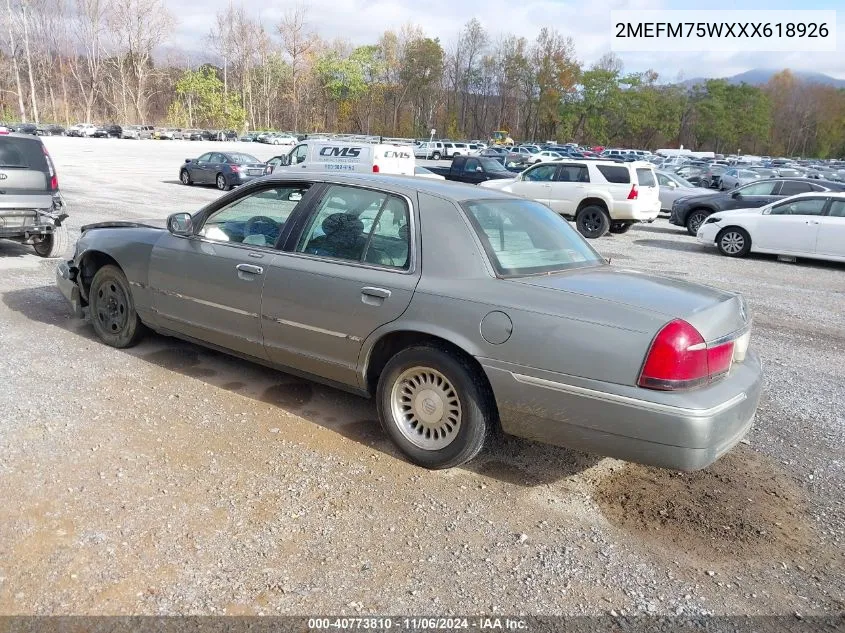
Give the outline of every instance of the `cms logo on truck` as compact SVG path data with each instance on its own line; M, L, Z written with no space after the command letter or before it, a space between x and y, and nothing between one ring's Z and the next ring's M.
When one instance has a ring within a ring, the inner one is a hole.
M411 158L411 154L407 152L397 151L385 151L384 156L386 158L399 158L404 159Z
M320 156L333 157L337 157L356 158L360 155L362 148L354 147L336 147L326 146L319 151Z

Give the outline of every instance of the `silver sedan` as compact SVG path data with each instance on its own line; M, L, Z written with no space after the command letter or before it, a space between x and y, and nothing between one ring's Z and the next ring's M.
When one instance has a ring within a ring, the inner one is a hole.
M719 187L721 191L731 190L743 185L756 181L765 177L762 173L746 169L730 168L722 174Z
M659 197L661 205L661 213L669 214L675 201L683 197L692 196L704 195L716 193L714 189L698 187L689 182L679 175L661 170L656 172L659 186Z
M754 419L761 391L761 364L749 347L751 321L743 298L735 293L610 266L563 218L539 203L459 183L411 177L325 174L272 174L225 195L194 214L174 214L165 222L113 222L84 227L72 259L59 265L56 282L78 316L88 313L95 332L104 343L120 349L136 344L147 330L192 341L374 398L383 430L412 462L432 469L456 466L474 458L497 431L595 453L673 469L696 470L711 464L744 436Z

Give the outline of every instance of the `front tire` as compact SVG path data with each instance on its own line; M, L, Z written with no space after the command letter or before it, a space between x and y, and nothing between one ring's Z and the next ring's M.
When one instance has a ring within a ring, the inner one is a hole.
M432 159L436 161L439 161L441 158L441 153L439 152L434 152L432 155Z
M36 253L40 256L46 258L56 258L62 256L67 249L69 240L67 230L65 226L56 226L51 234L45 236L33 245Z
M116 348L127 348L137 344L146 329L135 310L128 280L121 269L113 265L105 265L98 270L93 279L89 293L89 305L92 324L96 334L106 344Z
M687 218L685 223L688 233L693 236L696 236L699 228L710 214L702 210L695 210L690 213Z
M577 230L588 239L596 239L602 237L609 231L611 222L606 210L598 205L589 205L579 210L575 218Z
M750 252L751 246L751 238L747 231L738 227L728 227L719 232L716 238L716 245L721 254L730 257L744 257Z
M216 185L218 190L223 191L228 191L232 188L227 182L223 174L218 174L216 178Z
M187 170L183 169L180 174L180 180L182 184L187 186L193 184L189 173Z
M443 469L458 466L474 458L483 448L494 424L495 414L489 389L473 367L466 360L439 346L423 345L405 349L390 359L381 374L377 389L377 405L380 422L387 435L409 460L420 466L431 469Z

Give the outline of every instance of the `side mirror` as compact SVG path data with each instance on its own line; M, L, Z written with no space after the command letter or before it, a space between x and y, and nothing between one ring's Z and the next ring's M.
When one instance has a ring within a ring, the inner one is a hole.
M290 164L290 156L286 155L280 157L280 161L279 165L282 166L289 166Z
M171 234L179 236L189 236L193 234L192 218L189 213L182 212L173 214L170 215L167 220L167 228Z
M477 166L475 169L476 172L481 173L483 172L483 168L481 166Z
M732 198L735 199L741 198L741 192L739 191L733 191L731 195Z
M673 189L678 187L678 184L674 181L670 180L669 182L668 180L668 186Z
M185 161L185 163L189 163L193 160L189 158L186 158Z

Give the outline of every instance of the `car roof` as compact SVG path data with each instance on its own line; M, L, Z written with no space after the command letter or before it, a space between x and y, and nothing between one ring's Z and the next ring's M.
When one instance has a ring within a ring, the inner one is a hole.
M815 191L813 192L806 192L789 196L789 199L797 198L812 197L817 197L821 196L826 197L833 197L839 199L845 199L845 191ZM781 200L776 202L782 202Z
M38 143L43 144L42 140L38 137L30 134L24 134L15 132L3 133L5 134L0 135L0 140L10 138L15 138L38 142Z
M376 187L395 193L411 197L416 193L424 193L436 196L449 198L459 202L482 199L501 199L518 197L501 191L453 181L429 179L412 176L406 176L382 174L336 174L324 172L311 172L304 177L298 173L275 172L261 180L265 182L270 181L284 182L308 180L316 182L367 187Z

